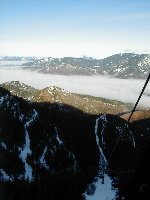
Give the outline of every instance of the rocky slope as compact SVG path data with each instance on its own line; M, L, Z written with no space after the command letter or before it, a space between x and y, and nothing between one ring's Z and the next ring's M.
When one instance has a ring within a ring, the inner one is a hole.
M12 94L26 99L31 100L38 91L38 90L32 87L18 81L9 81L11 82L6 82L2 84L0 84L0 87L2 87L10 91L11 93Z
M115 77L120 78L147 78L148 75L150 70L150 55L148 54L139 54L129 53L126 53L122 54L118 54L108 57L107 58L98 60L98 59L76 58L72 57L56 58L50 58L52 57L40 59L34 62L30 62L23 65L27 66L30 66L29 70L36 70L41 73L61 74L66 75L103 75Z
M111 181L118 189L117 195L121 197L125 196L127 187L133 175L134 171L143 151L143 147L147 144L150 132L146 125L138 126L134 124L128 123L125 120L113 115L89 115L84 113L73 107L58 103L34 103L12 95L7 89L0 88L0 178L0 199L7 200L5 199L14 200L25 199L37 200L41 199L46 200L50 199L57 200L63 197L67 200L85 200L85 194L90 194L94 193L94 187L95 177L99 178L103 175L111 176ZM118 143L119 138L119 145L110 158L114 146ZM108 165L107 172L104 168Z
M129 104L113 100L109 100L102 98L95 97L87 95L83 95L75 94L69 92L65 90L55 86L51 86L40 90L35 89L25 84L21 83L17 81L10 81L12 82L7 82L0 85L1 87L5 88L11 92L11 94L19 96L32 101L39 102L43 102L56 103L64 104L75 107L76 108L84 112L91 114L107 113L112 114L116 114L128 111L131 109L131 105Z

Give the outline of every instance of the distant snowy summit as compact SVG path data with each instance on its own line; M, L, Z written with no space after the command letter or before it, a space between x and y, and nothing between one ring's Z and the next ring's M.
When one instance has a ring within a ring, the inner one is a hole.
M71 57L57 58L47 57L43 58L37 57L10 57L8 56L4 57L0 57L0 66L2 62L2 66L3 65L5 61L7 65L12 65L11 62L15 62L14 66L15 65L20 61L22 66L26 69L39 72L40 73L54 74L65 75L89 75L87 76L96 75L102 75L111 77L122 78L130 78L143 79L147 78L148 75L150 71L150 54L145 54L125 53L121 54L120 52L120 54L116 54L106 58L102 59L98 59L85 57L79 58Z
M39 59L43 59L40 57L34 57L32 56L28 57L12 56L0 56L0 67L4 67L8 66L6 67L13 66L21 66L26 63L30 62L34 62Z
M14 56L0 56L0 61L27 61L25 62L33 61L37 61L35 60L40 59L40 57L36 57L32 56L28 57L30 56L26 57Z
M40 59L33 62L29 62L24 64L26 66L30 67L30 69L35 70L41 73L59 74L68 75L102 75L120 78L141 78L143 79L147 77L149 73L150 69L150 54L139 54L129 53L125 53L123 54L118 54L102 59L89 59L84 57L82 58L67 57L61 58L52 58L52 57Z

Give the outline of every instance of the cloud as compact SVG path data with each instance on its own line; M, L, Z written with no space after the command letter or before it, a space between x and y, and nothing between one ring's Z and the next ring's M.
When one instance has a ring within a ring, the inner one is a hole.
M71 92L83 94L94 95L92 96L102 97L110 99L117 100L130 103L135 103L141 91L144 84L145 80L125 79L110 78L102 76L65 76L61 75L41 74L36 72L23 70L24 69L19 69L15 68L14 70L11 66L11 68L0 68L0 83L3 83L9 81L20 81L26 84L34 87L38 89L42 89L49 86L58 86ZM150 108L150 89L149 85L148 85L143 96L142 97L139 105L145 106Z

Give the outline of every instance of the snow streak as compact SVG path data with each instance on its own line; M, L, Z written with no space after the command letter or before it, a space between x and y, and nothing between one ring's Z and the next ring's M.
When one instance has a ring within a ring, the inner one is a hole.
M32 169L31 167L27 162L26 160L29 154L30 156L32 153L32 151L30 149L30 141L28 132L25 128L25 142L24 147L21 151L20 155L19 156L22 160L25 166L25 176L24 174L25 179L29 180L30 183L32 180Z
M106 114L102 115L101 115L99 119L102 121L102 127L101 134L102 140L102 144L105 145L104 136L104 131L106 127L107 121Z
M57 133L56 138L59 144L63 144L63 142L60 138L59 136L57 127L55 127L56 135Z
M1 97L0 100L0 104L2 104L4 100L4 97Z
M101 157L100 158L100 163L99 163L101 167L101 164L104 168L107 164L107 161L102 149L100 145L100 143L98 135L98 125L100 119L101 119L101 115L100 117L96 119L95 129L96 141ZM103 126L101 134L103 135L104 133L104 128Z
M104 137L104 131L106 127L107 122L106 115L101 115L100 117L96 119L95 128L96 142L99 149L99 152L101 156L99 163L99 165L103 167L102 171L100 168L100 174L103 173L104 177L104 184L103 182L98 176L96 179L96 183L94 183L96 188L96 189L93 195L88 195L86 192L82 195L84 196L86 200L97 200L101 199L102 200L111 200L115 199L117 191L112 188L112 181L108 175L106 174L105 173L105 168L107 164L107 161L102 149L100 146L100 143L98 135L98 130L99 120L103 121L102 122L102 131L101 129L102 144L105 144Z
M3 175L0 177L0 181L1 180L5 182L7 181L11 181L11 183L14 179L14 177L13 176L9 176L3 169L0 169L0 173Z
M25 123L24 127L25 129L25 143L23 148L19 148L20 154L19 156L20 158L23 162L25 166L25 172L24 176L19 176L22 177L23 177L30 182L33 180L32 174L32 170L33 171L31 166L27 163L27 159L28 155L31 155L32 153L31 149L30 148L30 140L29 135L28 128L31 124L32 123L34 122L38 115L37 111L34 109L33 108L33 113L31 119Z
M98 179L95 186L96 186L96 189L93 195L91 196L92 195L87 195L86 193L84 194L86 199L87 200L115 200L116 198L116 196L117 190L114 190L112 187L112 182L110 178L106 173L105 176L105 182L106 183L102 184L102 180L100 179Z
M41 165L47 169L49 169L49 168L46 162L45 157L45 156L47 152L47 148L48 150L47 145L44 149L43 153L40 159L40 161Z
M5 143L3 142L1 142L0 145L3 149L7 150L7 147Z

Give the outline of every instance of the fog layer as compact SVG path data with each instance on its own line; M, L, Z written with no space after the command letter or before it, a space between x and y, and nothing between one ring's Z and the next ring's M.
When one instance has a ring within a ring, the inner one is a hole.
M19 81L38 89L42 89L49 86L58 86L71 92L83 94L94 95L92 96L102 97L115 100L119 100L124 102L135 103L141 91L144 84L145 80L129 79L124 79L110 78L102 76L65 76L61 75L41 74L37 72L29 71L28 71L21 69L4 68L0 68L0 83L3 83L9 81ZM148 107L150 107L150 83L149 83L140 101L140 105Z

